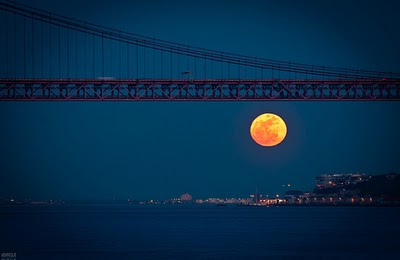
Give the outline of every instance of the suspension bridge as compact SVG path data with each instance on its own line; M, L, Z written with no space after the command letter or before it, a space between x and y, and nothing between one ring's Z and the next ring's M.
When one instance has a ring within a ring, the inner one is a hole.
M287 100L329 100L400 101L400 73L321 66L267 59L218 51L171 42L122 31L56 14L7 0L0 0L0 23L2 39L0 43L0 101L77 101L168 100L231 101L244 100L248 101Z

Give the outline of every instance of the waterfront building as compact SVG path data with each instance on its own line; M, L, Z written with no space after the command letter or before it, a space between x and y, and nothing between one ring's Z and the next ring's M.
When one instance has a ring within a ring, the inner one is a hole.
M316 177L316 185L317 189L338 188L354 185L360 182L366 181L368 178L368 176L362 173L353 173L349 174L324 174Z
M286 200L278 198L262 198L264 199L260 199L259 203L262 204L270 205L281 204L286 202Z
M180 200L186 202L191 201L193 200L192 196L188 193L184 193L186 194L182 194L180 197Z

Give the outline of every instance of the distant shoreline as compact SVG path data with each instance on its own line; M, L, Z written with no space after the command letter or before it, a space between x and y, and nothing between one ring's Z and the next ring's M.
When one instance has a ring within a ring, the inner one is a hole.
M243 208L247 207L254 208L267 208L290 207L303 207L307 208L326 207L342 207L351 208L358 207L373 208L382 207L380 208L389 207L400 207L400 204L370 204L366 205L356 204L277 204L267 205L245 204L226 204L226 207L220 207L220 205L214 204L198 204L194 203L178 204L132 204L110 203L87 203L83 202L81 203L74 203L52 204L0 204L0 208L43 208L72 207L76 206L87 207L99 206L108 207L106 206L115 207L144 207L142 208L151 207L167 207L176 208L192 206L196 207L217 208L229 208L238 207Z

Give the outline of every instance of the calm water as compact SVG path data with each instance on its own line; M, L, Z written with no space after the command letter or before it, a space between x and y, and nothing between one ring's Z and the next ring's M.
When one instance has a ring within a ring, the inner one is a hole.
M250 258L271 259L341 259L345 258L370 259L400 259L400 208L356 208L312 207L308 208L296 207L261 208L228 206L223 207L195 205L183 206L161 205L157 206L72 206L0 207L0 252L17 252L17 259L100 259L187 258L214 259Z

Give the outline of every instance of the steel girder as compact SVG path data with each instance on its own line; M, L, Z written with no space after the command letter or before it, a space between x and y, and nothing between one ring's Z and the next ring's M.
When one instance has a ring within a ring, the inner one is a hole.
M96 79L92 80L78 79L0 79L0 101L96 101L120 101L127 100L131 101L140 100L156 101L161 100L171 101L176 100L199 101L258 101L289 100L337 100L349 100L354 101L358 100L371 101L375 100L400 101L400 80L275 80L152 80L141 79L135 80Z

